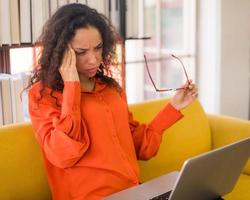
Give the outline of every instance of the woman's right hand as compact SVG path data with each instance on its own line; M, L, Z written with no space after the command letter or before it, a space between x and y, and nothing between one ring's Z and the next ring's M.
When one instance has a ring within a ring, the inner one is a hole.
M65 50L61 66L60 65L59 71L61 75L64 82L67 81L79 81L79 77L76 66L76 56L74 51L70 45L69 45L67 49Z

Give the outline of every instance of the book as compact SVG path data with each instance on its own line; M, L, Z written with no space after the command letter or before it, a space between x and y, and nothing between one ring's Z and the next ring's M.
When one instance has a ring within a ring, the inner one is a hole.
M16 74L18 75L12 75L10 79L11 91L11 97L12 109L13 123L22 122L24 121L24 117L22 103L21 95L23 88L24 90L23 82L22 78L20 74Z
M2 109L2 113L3 125L13 123L12 109L11 94L11 88L10 79L10 75L4 74L0 74L1 89L1 93Z
M21 94L22 105L23 113L23 120L26 121L30 121L30 118L28 108L28 94L27 90L23 90ZM31 72L24 72L22 73L21 74L21 75L23 83L23 88L26 88L28 86L31 76Z
M28 84L31 74L30 72L22 72L22 73L10 75L11 74L0 74L0 124L3 125L20 122L28 121L30 120L29 116L28 107L28 95L26 90L24 90L28 85Z
M20 0L20 23L21 43L31 43L31 22L30 18L31 12L31 4L30 0Z

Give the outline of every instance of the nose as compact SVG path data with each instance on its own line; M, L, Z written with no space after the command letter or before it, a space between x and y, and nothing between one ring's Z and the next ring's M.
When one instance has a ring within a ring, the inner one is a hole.
M96 63L98 59L96 54L94 52L90 52L88 58L89 63L94 64Z

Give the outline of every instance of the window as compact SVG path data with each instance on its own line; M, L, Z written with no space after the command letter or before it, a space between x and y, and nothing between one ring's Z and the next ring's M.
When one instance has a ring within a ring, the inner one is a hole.
M31 70L34 62L33 60L34 56L33 57L34 50L33 52L33 47L23 47L19 48L11 48L10 51L10 64L11 74L16 74L22 72L27 72Z
M195 4L195 0L141 0L143 4L143 19L141 28L144 36L150 36L150 39L137 41L138 40L130 40L126 41L126 87L128 99L130 103L172 95L170 92L156 93L145 69L143 55L147 56L150 72L158 86L171 88L180 86L185 83L185 76L179 63L174 62L170 55L173 54L181 58L186 67L188 75L191 79L195 80Z

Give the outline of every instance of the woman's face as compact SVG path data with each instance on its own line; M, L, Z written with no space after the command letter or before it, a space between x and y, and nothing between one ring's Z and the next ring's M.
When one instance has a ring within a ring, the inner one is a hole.
M88 26L88 27L78 29L70 43L76 55L76 66L78 73L85 76L90 78L94 76L95 76L96 73L102 61L103 43L103 41L100 33L97 28L96 28L92 26Z

